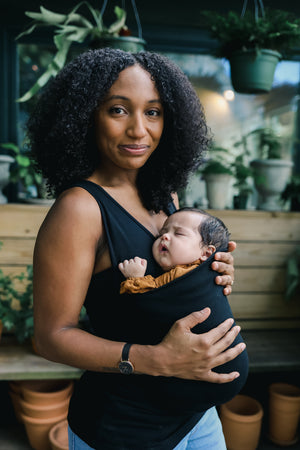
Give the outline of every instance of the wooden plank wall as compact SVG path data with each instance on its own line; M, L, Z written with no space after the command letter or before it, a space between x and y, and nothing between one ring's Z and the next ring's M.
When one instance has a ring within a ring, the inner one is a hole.
M290 302L284 299L286 268L287 260L296 247L300 247L300 213L226 210L210 210L209 212L221 218L230 230L232 239L236 241L238 246L234 253L235 263L235 282L233 292L229 298L232 309L235 317L244 329L257 329L298 328L300 324L300 292ZM6 273L21 273L27 264L31 264L34 244L37 232L48 210L47 206L15 204L0 205L0 240L3 244L0 254L0 268Z
M298 328L300 324L300 292L298 291L294 298L289 301L285 300L284 294L286 287L286 265L289 257L300 244L300 213L286 212L223 210L224 211L211 210L210 213L216 215L222 219L229 229L232 239L237 242L237 248L233 255L235 259L235 280L233 292L229 298L231 306L238 323L245 329L250 328L259 329Z

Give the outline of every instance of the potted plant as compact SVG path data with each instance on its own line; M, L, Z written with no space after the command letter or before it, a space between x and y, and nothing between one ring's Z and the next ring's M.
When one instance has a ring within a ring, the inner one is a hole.
M25 149L20 149L15 143L6 143L1 145L2 147L14 154L14 159L15 163L10 172L9 180L14 183L21 183L22 191L19 195L19 198L24 201L30 203L51 204L54 200L47 197L46 184L44 179L41 174L37 172L33 163L30 157L29 151Z
M144 49L146 43L142 38L141 33L141 29L136 9L135 14L139 29L139 37L132 37L130 31L126 25L126 11L120 7L116 6L114 10L116 17L116 21L109 26L105 26L103 22L103 14L107 2L104 2L104 7L101 12L94 8L86 1L82 1L75 6L68 14L59 14L51 11L41 6L40 13L28 11L24 13L33 20L29 27L23 32L16 37L18 39L25 35L31 34L37 27L54 27L54 42L57 52L45 71L30 90L21 97L18 101L23 102L27 101L31 98L53 77L64 67L72 44L85 44L92 48L103 47L110 47L122 49L126 51L137 52ZM87 16L78 13L84 6L87 11Z
M237 188L238 194L233 197L233 203L234 209L246 209L249 195L253 192L253 187L248 183L248 178L252 176L252 171L250 167L244 163L244 154L239 154L232 165L233 174L236 180L232 187Z
M206 184L206 190L209 206L212 209L223 209L227 206L229 187L233 174L230 163L226 160L225 156L230 152L228 150L222 147L212 146L211 151L212 157L205 162L204 167L199 170L200 173Z
M293 211L300 211L300 174L293 174L290 180L281 194L281 199L283 203L284 204L289 201L290 201L290 210Z
M218 14L215 10L202 12L210 28L212 37L217 39L221 46L217 49L216 56L228 59L230 63L232 84L236 91L242 93L261 93L268 92L272 86L275 69L278 62L282 57L282 53L290 50L300 44L300 18L290 12L268 8L264 10L262 2L259 2L260 11L256 3L255 13L246 10L246 1L241 14L235 11L230 11L226 14Z
M258 148L261 157L250 162L250 165L253 169L255 186L259 194L258 205L258 209L273 211L281 209L280 202L281 193L283 192L290 177L293 164L293 162L289 160L281 159L281 152L282 146L281 137L277 135L271 128L259 128L249 133L248 136L255 135L258 137Z

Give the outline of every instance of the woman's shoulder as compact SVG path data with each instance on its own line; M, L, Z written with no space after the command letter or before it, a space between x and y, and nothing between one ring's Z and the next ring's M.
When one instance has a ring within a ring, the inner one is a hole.
M102 233L101 216L101 211L95 199L85 190L79 187L73 187L60 194L51 207L43 223L41 228L45 228L58 229L58 231L62 228L76 228L79 232L82 228L86 233L90 230L98 230L97 234Z

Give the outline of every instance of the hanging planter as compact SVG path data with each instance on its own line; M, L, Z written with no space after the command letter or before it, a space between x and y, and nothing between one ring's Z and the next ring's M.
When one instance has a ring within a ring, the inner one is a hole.
M278 62L281 58L281 54L285 52L291 52L293 47L297 47L300 43L300 18L287 11L267 9L265 11L262 0L254 0L254 12L246 11L248 1L244 0L241 15L235 11L230 11L225 15L219 15L214 11L204 11L203 14L210 28L211 36L220 42L220 46L216 51L216 56L227 59L230 63L232 84L235 90L240 93L254 94L269 92L273 83L274 73Z
M90 47L94 49L99 48L103 48L108 47L125 51L135 53L145 50L146 41L141 38L129 36L120 36L118 37L111 37L103 38L93 42Z
M241 51L234 52L229 61L231 70L231 80L234 90L239 93L258 94L266 93L270 91L272 87L276 67L281 57L280 53L272 50L262 49L258 54L255 50Z
M71 11L66 14L59 14L46 9L42 5L39 13L28 11L24 13L33 20L28 29L16 37L18 39L25 35L31 34L37 27L50 27L54 28L54 42L57 52L45 71L28 92L18 99L19 102L24 102L30 99L53 77L65 66L72 44L84 44L90 48L96 48L109 47L116 48L131 52L138 52L145 49L146 42L142 37L142 30L135 2L135 0L131 0L132 6L137 24L138 32L138 37L131 36L131 33L126 24L126 20L127 14L125 10L117 6L113 9L117 19L108 27L104 25L103 17L108 1L104 0L101 11L94 8L90 3L86 1L78 3ZM85 7L87 10L87 15L85 16L77 12Z

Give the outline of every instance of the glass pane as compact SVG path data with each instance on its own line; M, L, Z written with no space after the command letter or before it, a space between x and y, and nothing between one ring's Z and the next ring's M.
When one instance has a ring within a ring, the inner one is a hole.
M19 66L19 94L21 98L35 83L45 70L55 54L55 46L47 46L32 44L20 44L16 47L18 48ZM19 103L18 139L20 145L23 141L24 137L24 125L32 108L34 107L37 97L34 97L28 101Z

